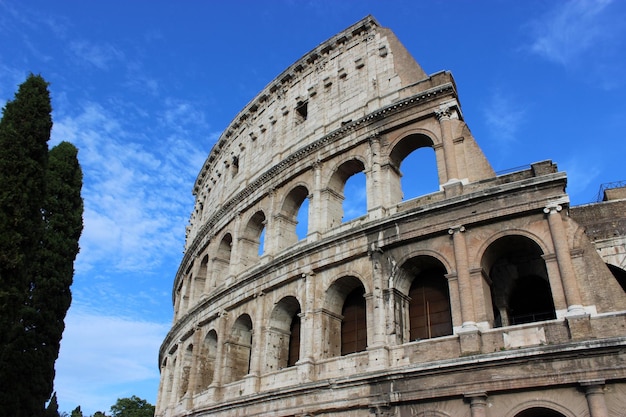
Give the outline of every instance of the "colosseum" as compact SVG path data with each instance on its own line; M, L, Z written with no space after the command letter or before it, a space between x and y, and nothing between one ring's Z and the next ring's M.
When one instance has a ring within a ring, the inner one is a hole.
M185 252L173 285L174 322L160 349L160 384L156 416L280 416L593 417L624 416L626 408L626 188L607 187L600 202L570 208L565 176L552 161L540 161L508 173L496 174L466 125L452 75L447 70L427 75L390 30L369 16L311 50L272 81L237 114L211 150L193 186L195 205L187 231ZM408 199L403 196L403 160L420 148L430 148L439 181L438 191ZM345 184L355 174L365 174L366 214L349 220L344 212Z

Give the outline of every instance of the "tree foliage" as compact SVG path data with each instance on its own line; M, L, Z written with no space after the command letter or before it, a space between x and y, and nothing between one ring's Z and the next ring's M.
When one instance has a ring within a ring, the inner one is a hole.
M73 277L73 263L78 251L78 240L82 231L82 174L77 158L77 149L67 142L47 151L52 123L50 98L47 82L40 76L30 75L19 88L14 99L6 103L0 125L0 415L32 417L46 415L45 405L52 393L54 376L54 363L57 359L66 313L71 301L70 287Z
M131 398L120 398L110 409L112 417L153 417L155 412L155 406L152 405L145 400L133 395Z

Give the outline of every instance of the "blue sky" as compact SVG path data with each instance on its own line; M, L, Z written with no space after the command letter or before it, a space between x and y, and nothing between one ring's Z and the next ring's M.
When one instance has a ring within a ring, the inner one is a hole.
M626 2L605 0L567 1L459 1L372 1L195 1L133 0L85 1L0 0L0 106L10 99L29 72L42 75L51 85L54 124L51 146L64 139L76 144L84 173L85 225L76 266L73 303L67 317L55 383L61 411L70 411L80 404L85 414L108 410L118 397L137 395L155 404L159 378L157 362L158 349L172 321L171 286L182 255L185 229L193 204L191 190L195 177L217 137L241 108L286 67L320 43L371 13L381 25L391 28L428 74L449 69L455 77L466 121L496 172L551 158L569 177L568 191L574 205L594 201L600 184L626 179L624 169L626 114ZM421 179L421 173L405 174L407 178Z

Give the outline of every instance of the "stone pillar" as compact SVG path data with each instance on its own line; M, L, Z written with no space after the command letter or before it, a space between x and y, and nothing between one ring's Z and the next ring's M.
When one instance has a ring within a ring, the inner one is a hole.
M316 162L313 166L313 188L312 197L309 201L308 235L307 240L312 241L318 240L320 234L323 230L324 221L325 217L322 213L322 198L321 194L322 186L322 171L320 162Z
M545 208L543 213L546 213L554 247L557 263L568 308L568 315L584 315L585 313L582 304L577 282L572 263L569 248L567 236L560 213L562 206L554 204Z
M462 328L475 329L476 325L474 315L473 300L471 280L468 264L466 243L464 233L466 229L464 226L454 226L447 231L453 238L453 243L455 260L459 291L459 298L461 310L462 322Z
M193 399L198 390L197 383L198 378L200 357L201 345L201 332L199 326L195 330L193 337L193 346L191 366L187 391L187 401L186 405L187 409L193 408Z
M453 238L453 243L459 294L458 298L460 305L462 324L460 329L456 329L455 333L459 335L461 353L465 355L477 353L481 351L481 335L475 321L475 315L473 303L473 291L470 273L468 263L467 251L464 232L465 226L456 226L449 229L449 233Z
M224 347L227 340L227 328L228 314L225 310L219 313L218 330L218 339L216 357L215 356L214 374L212 382L209 386L216 391L214 395L216 402L219 398L219 388L221 387L224 376L226 360L225 355Z
M265 333L263 330L263 313L265 309L264 303L265 299L263 291L256 296L255 314L255 318L253 323L252 340L250 363L250 367L248 375L246 375L246 388L247 393L254 393L259 391L259 377L261 374L262 355L265 350Z
M487 396L485 392L478 392L476 393L464 394L465 398L469 400L470 404L471 417L488 417L486 412L487 408Z
M381 152L380 145L380 139L375 133L369 137L370 151L370 166L369 181L367 181L368 190L367 191L368 196L367 200L368 204L368 212L373 212L374 218L378 218L382 217L382 208L385 202L383 202L383 196L380 157Z
M603 387L605 382L604 380L591 380L589 381L581 381L580 384L585 390L585 394L589 409L590 417L609 417L609 414L604 395Z
M445 163L446 183L458 180L458 171L454 146L451 118L459 118L455 111L448 105L442 105L436 114L440 124L444 156Z
M313 319L312 312L315 308L314 304L315 296L315 283L313 273L303 274L303 277L305 284L304 305L302 306L301 319L301 337L300 358L299 362L306 361L311 361L313 357L313 346L312 344L314 339L313 328Z
M179 401L179 394L180 384L183 376L184 360L184 350L182 341L179 341L176 353L176 367L172 371L174 375L171 394L170 401L169 401L172 406L175 406Z

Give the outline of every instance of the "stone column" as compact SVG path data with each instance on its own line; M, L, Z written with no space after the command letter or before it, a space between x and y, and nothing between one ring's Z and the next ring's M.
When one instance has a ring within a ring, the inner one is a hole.
M470 404L471 417L488 417L486 412L487 408L487 396L485 392L478 392L476 393L464 394L465 398L469 400Z
M560 213L562 206L555 204L545 208L543 213L546 213L554 247L557 263L568 308L568 315L584 315L585 313L582 304L577 282L572 263L569 248L567 236Z
M224 350L225 342L228 340L227 331L228 314L225 310L219 313L218 330L218 340L214 368L214 373L212 382L210 385L216 392L219 387L221 387L224 376L226 360ZM214 396L217 397L219 393L215 393ZM216 402L219 398L215 398Z
M466 229L464 226L454 226L447 231L453 238L453 243L455 260L459 291L459 298L461 310L462 322L462 328L467 329L476 329L476 325L474 315L471 279L468 264L466 243L464 233Z
M315 364L315 345L316 337L315 330L316 316L314 313L316 307L315 304L316 296L315 275L310 271L302 276L305 281L304 287L305 289L302 311L300 315L301 321L300 358L297 363L298 375L300 382L307 382L315 380L314 366Z
M201 332L199 327L197 327L194 332L193 339L193 347L191 365L187 393L188 394L186 407L189 409L193 408L193 398L198 390L197 383L198 377L200 356L201 346Z
M182 379L183 374L184 362L184 349L182 341L179 341L176 353L176 367L172 371L174 375L170 400L170 404L175 407L179 401L179 395L180 383Z
M590 417L609 417L608 409L605 400L603 386L605 382L604 380L591 380L589 381L581 381L580 384L585 390L585 394L589 409Z
M368 212L373 211L375 218L379 218L383 215L380 211L383 206L383 197L381 171L380 156L381 152L380 145L380 139L375 133L369 137L370 151L370 170L369 181L367 182L368 204Z
M454 146L452 128L452 123L451 119L454 117L458 117L455 110L448 105L443 105L436 113L437 117L439 121L441 130L443 148L445 164L446 182L451 182L458 179L458 171Z
M258 392L259 388L259 377L261 373L262 355L265 350L265 333L263 330L263 313L265 309L264 303L265 299L263 291L256 296L255 317L253 322L252 341L249 373L245 376L247 392L252 393Z
M313 189L309 203L308 233L307 240L314 241L318 239L319 235L322 231L324 222L324 218L322 214L322 199L321 195L322 185L322 171L320 162L316 162L313 166Z

